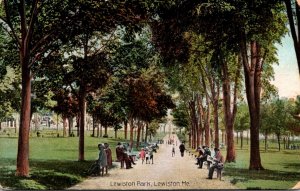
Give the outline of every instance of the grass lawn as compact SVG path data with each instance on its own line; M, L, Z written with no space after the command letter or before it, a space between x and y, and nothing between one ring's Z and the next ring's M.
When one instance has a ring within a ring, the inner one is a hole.
M261 158L262 164L265 170L257 171L248 171L249 163L249 158L250 154L248 149L240 150L242 149L237 149L237 158L236 163L228 164L225 165L224 175L228 177L238 188L245 189L289 189L293 187L300 179L300 150L283 150L279 152L278 150L270 150L266 152L261 151Z
M109 144L112 150L113 160L115 160L115 148L118 142L125 142L125 140L120 138L116 139L113 139L114 135L114 131L108 131L109 138L101 138L91 137L91 132L87 132L85 138L85 162L78 162L78 137L57 137L57 132L54 130L46 130L42 131L41 137L37 137L35 133L32 133L30 140L30 177L26 178L19 178L14 176L16 169L17 143L18 140L13 130L8 130L4 133L0 134L0 185L14 189L22 190L33 189L65 189L84 180L87 176L86 172L90 166L98 157L98 152L97 144L107 142ZM123 132L118 132L118 137L123 137ZM59 132L61 136L63 132ZM158 136L157 139L162 136Z
M285 189L283 190L290 189L300 180L300 150L284 150L278 151L276 143L269 142L270 148L266 153L264 150L263 143L260 144L261 148L261 158L262 164L265 170L257 171L248 171L249 166L250 150L249 145L245 144L242 150L239 145L236 145L236 154L237 158L235 163L226 163L223 175L227 179L236 186L240 189L256 189L254 190L263 189ZM226 157L226 150L222 149L221 151L224 157Z

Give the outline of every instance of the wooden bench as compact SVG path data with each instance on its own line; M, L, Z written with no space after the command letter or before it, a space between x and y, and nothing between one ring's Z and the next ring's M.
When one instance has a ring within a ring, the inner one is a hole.
M217 179L218 177L220 181L222 177L222 172L224 168L224 165L221 166L219 168L219 166L216 168L215 169L216 175L217 173Z

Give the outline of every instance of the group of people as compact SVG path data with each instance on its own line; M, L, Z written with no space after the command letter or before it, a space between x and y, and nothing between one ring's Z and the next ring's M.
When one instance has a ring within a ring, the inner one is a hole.
M121 168L124 168L124 164L125 164L125 168L127 169L134 168L131 166L136 164L135 163L133 157L124 145L123 145L119 142L117 145L116 149L116 153L117 161L121 163Z
M199 165L198 169L203 167L203 163L206 161L209 169L208 175L208 179L212 179L213 173L216 168L220 170L223 169L224 165L224 158L221 153L219 148L214 148L214 155L211 159L211 152L208 146L202 146L202 148L200 147L197 148L198 154L197 158L196 156L197 161L196 165Z
M153 149L149 148L142 148L139 154L139 156L141 159L142 161L142 165L146 159L146 164L149 164L150 164L151 160L153 165L153 151L154 153ZM149 163L148 162L149 160Z
M111 168L112 166L112 153L108 143L103 143L105 144L98 144L99 154L99 156L97 161L99 169L99 175L104 175L104 171L105 171L107 175L108 171L108 168Z
M179 150L181 154L181 157L185 156L184 155L184 151L186 150L185 147L184 142L182 142L179 147ZM175 144L173 144L172 149L172 157L176 156L175 155Z

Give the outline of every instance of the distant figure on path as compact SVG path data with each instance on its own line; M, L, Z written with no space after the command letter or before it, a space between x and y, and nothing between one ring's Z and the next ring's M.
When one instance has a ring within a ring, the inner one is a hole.
M142 148L139 154L140 159L141 157L142 163L142 165L144 161L146 156L146 152L145 152L144 148Z
M176 156L175 155L175 145L173 143L172 152L172 157Z
M214 149L215 153L214 160L215 163L210 167L208 175L208 179L212 179L213 173L216 168L223 168L224 158L221 153L219 149L217 148Z
M104 149L104 145L100 144L98 144L99 154L98 162L100 170L100 175L102 175L103 177L104 173L104 169L106 169L106 174L108 173L107 166L107 157L106 153Z
M182 142L179 147L180 153L181 153L181 157L185 156L184 155L185 147L183 142Z

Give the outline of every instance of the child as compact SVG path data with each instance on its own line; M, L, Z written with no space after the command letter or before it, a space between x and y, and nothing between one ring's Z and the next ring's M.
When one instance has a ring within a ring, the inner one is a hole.
M139 156L142 160L142 165L145 159L146 154L144 148L142 148L141 152L140 150Z
M172 152L172 157L176 156L175 155L175 147L173 143Z
M149 152L147 150L145 155L146 159L146 164L148 164L149 156ZM150 165L150 160L149 163Z
M150 161L151 159L153 165L153 149L150 149L149 152L150 160L149 158L149 163L150 165Z

